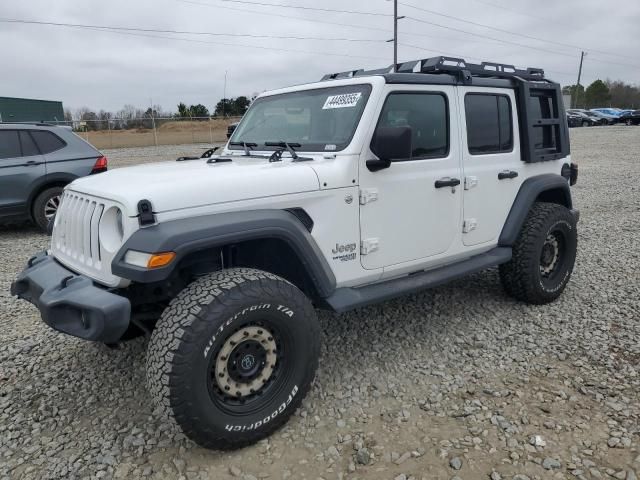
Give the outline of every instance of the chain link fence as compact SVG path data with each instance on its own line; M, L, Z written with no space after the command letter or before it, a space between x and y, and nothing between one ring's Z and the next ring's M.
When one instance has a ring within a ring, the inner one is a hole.
M212 144L226 141L227 128L231 124L239 121L241 117L136 117L134 118L113 118L101 120L87 120L64 122L57 122L57 124L71 127L77 134L99 149L166 145L197 144L201 143Z

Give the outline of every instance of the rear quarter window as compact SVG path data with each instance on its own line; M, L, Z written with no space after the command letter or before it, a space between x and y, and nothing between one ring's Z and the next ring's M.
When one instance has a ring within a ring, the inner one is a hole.
M54 152L61 149L66 146L66 142L65 142L59 137L51 132L43 130L32 130L30 132L37 145L39 149L42 154L46 154Z
M19 135L22 148L22 156L26 157L31 156L39 155L39 151L33 139L28 131L20 131Z

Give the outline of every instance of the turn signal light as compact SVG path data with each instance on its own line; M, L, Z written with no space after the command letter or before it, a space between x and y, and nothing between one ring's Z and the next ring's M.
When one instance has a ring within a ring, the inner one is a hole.
M152 254L147 263L147 268L156 268L165 266L169 264L175 258L176 254L173 252L164 252L162 253Z
M173 252L148 253L132 250L128 250L125 255L124 260L126 263L143 268L159 268L168 265L177 255Z

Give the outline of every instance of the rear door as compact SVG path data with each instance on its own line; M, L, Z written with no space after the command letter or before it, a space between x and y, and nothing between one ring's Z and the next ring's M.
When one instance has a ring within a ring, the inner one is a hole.
M458 90L461 118L460 124L466 127L466 132L462 136L462 149L464 184L463 244L467 246L496 243L522 181L517 117L514 92L508 89L462 87Z
M29 213L27 203L34 186L45 174L45 162L29 132L25 130L0 129L0 215L7 216Z
M379 118L376 127L409 126L412 133L412 153L410 158L395 159L389 168L371 172L365 165L366 160L376 158L369 146L364 150L360 171L361 202L360 215L361 238L363 247L362 264L365 269L375 269L383 267L393 270L401 268L403 263L424 260L447 251L459 233L462 195L460 186L440 186L441 182L460 181L460 159L457 123L450 120L457 115L456 108L455 87L443 85L386 85L387 92L379 110Z
M96 149L79 137L71 132L63 130L61 127L51 129L54 131L44 130L35 130L31 132L41 152L45 156L47 175L61 174L70 175L74 177L80 177L88 175L93 167L97 158L102 156Z

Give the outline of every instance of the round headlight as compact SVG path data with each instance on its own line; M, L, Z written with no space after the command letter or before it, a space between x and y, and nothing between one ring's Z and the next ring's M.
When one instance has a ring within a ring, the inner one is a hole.
M119 249L123 242L124 234L123 215L121 210L117 207L109 207L104 213L100 221L99 230L99 237L101 246L110 253L114 253Z

